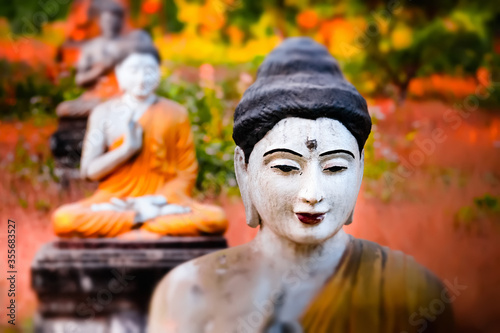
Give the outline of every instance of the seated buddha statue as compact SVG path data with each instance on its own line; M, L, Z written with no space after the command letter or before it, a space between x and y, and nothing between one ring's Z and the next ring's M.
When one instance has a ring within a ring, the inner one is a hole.
M59 237L128 237L153 238L165 235L184 236L223 234L227 227L227 221L222 208L197 202L190 197L197 175L198 168L188 114L185 108L175 102L156 96L154 92L160 80L159 55L155 47L141 46L125 57L116 67L116 75L123 95L98 105L90 115L84 142L80 170L82 177L99 182L98 189L92 196L75 203L64 205L55 211L52 218L55 232Z
M410 256L369 241L355 238L344 231L343 226L350 223L362 180L364 164L364 146L371 130L371 121L365 100L352 85L345 80L337 63L326 48L308 38L289 38L268 55L260 67L255 82L245 93L235 111L233 136L236 146L234 160L237 179L245 208L247 222L250 227L260 226L256 237L247 244L218 251L177 266L159 284L154 292L149 315L148 332L298 332L325 333L452 332L453 319L450 304L442 301L448 293L439 279ZM437 299L444 308L432 306ZM428 316L422 315L422 309L427 309Z
M93 1L89 9L91 18L97 16L101 34L83 44L76 66L76 74L75 81L77 85L88 88L78 99L65 101L57 106L56 112L59 117L87 117L92 109L103 101L118 94L119 89L113 69L118 60L122 58L140 44L147 45L152 45L152 41L149 35L141 30L134 30L122 35L124 20L124 8L117 2L113 0Z

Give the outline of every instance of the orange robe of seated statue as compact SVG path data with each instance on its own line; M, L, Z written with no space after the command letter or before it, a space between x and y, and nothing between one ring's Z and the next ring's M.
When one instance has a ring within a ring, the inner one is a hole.
M301 322L304 332L325 333L379 333L400 332L413 333L419 332L440 333L453 332L453 317L449 299L456 296L446 294L446 289L434 275L414 261L413 258L398 251L394 251L369 241L353 238L336 272L309 305L302 317Z
M144 223L140 228L163 235L186 236L194 236L204 234L223 234L227 228L227 222L224 211L219 207L198 203L190 197L197 175L198 166L196 158L190 124L186 110L177 103L160 98L138 120L144 131L143 146L140 152L115 170L101 181L95 194L88 198L72 204L65 205L56 210L53 216L53 223L56 235L63 237L114 237L131 230L135 215L135 211L94 211L90 208L92 204L108 202L114 197L118 198L137 197L147 195L163 195L169 203L190 207L191 211L187 213L161 216ZM115 149L122 143L122 138L110 146L110 150Z

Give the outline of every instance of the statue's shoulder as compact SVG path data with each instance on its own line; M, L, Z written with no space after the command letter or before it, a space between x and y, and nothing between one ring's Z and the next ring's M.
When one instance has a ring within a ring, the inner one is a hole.
M227 290L233 272L238 265L231 266L237 255L238 251L232 248L222 250L200 257L177 266L162 279L154 291L149 322L152 327L160 327L170 320L180 323L193 323L214 315L213 311L218 311L213 305L222 299ZM154 333L160 330L149 330Z
M398 250L394 250L371 241L356 239L358 248L361 247L360 256L361 262L360 266L372 266L383 282L381 291L386 299L393 299L399 302L408 302L417 303L421 306L428 306L432 300L441 298L446 288L438 277L431 271L416 261L413 256L404 253Z
M171 322L176 323L180 321L185 321L186 316L190 316L192 311L196 308L196 304L191 296L199 289L197 282L197 267L191 261L178 266L166 275L159 283L156 287L152 297L150 308L148 323L148 332L160 332L166 328ZM201 301L199 297L195 297L197 301ZM202 294L197 292L197 296Z
M173 269L164 279L165 289L172 293L182 297L187 294L200 292L204 295L210 298L215 298L219 297L214 293L223 292L224 281L230 280L239 274L245 275L245 268L242 263L247 262L244 258L248 256L248 250L242 245L213 252L182 264Z
M89 39L83 42L81 46L82 50L82 52L93 53L95 52L107 43L105 38L101 36L97 36L97 37Z
M90 121L96 122L97 121L101 121L113 115L115 115L109 111L119 106L120 100L119 98L112 98L110 99L100 103L91 110L89 117Z
M160 287L165 295L172 295L175 297L176 293L180 295L185 292L190 290L193 287L197 285L198 267L191 260L178 266L171 271L164 277L160 283Z
M358 239L354 239L347 271L347 277L353 281L353 304L361 305L369 307L378 304L377 310L382 307L388 323L398 318L408 318L401 323L404 327L407 323L413 327L433 327L433 332L451 332L453 325L453 313L450 300L447 295L447 290L441 280L428 269L417 262L413 257L398 250L394 250L370 241ZM434 311L430 317L424 318L421 311ZM397 331L401 331L408 328L402 327Z
M375 264L380 268L383 278L389 281L401 283L412 283L412 276L416 279L431 285L441 285L440 280L428 269L416 261L413 256L406 254L402 251L396 250L390 248L371 241L360 239L355 239L355 245L363 263Z
M92 110L92 114L95 113L103 113L108 114L109 110L112 110L118 108L123 107L123 102L120 97L115 97L106 100L100 103Z
M151 41L152 44L152 41L150 35L145 31L141 29L133 29L135 30L131 30L126 36L128 38L139 41L143 42L147 42Z
M175 117L180 120L184 120L188 118L188 112L186 108L180 104L172 100L163 97L159 97L155 105L156 109L162 114L166 116Z
M150 332L160 332L162 328L172 322L182 327L186 326L195 327L203 326L215 316L219 310L218 304L226 299L233 289L236 275L240 275L240 282L250 278L241 267L246 260L238 261L239 255L245 249L240 246L214 252L179 265L165 276L155 289L150 309L149 320Z

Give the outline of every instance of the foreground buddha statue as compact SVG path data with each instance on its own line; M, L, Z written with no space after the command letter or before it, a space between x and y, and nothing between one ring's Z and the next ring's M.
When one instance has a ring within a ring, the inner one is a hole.
M235 169L246 212L247 223L252 227L261 226L257 236L250 243L213 253L178 266L161 281L154 294L150 309L149 332L309 332L313 333L380 332L452 332L452 316L449 304L440 301L447 297L446 290L436 277L405 254L346 234L342 227L351 221L363 174L364 146L371 129L371 121L365 100L343 77L337 63L324 47L307 38L287 39L267 57L259 69L256 82L246 91L234 114ZM445 305L436 313L435 300Z
M122 96L101 104L91 113L85 137L80 169L82 177L99 182L98 190L94 195L76 203L62 206L54 212L53 223L56 234L62 237L130 237L155 238L163 235L190 236L206 234L223 234L227 227L227 222L222 208L197 203L190 197L197 175L197 163L187 110L175 102L156 96L154 92L160 80L159 59L157 51L152 47L139 48L116 66L117 79L123 92Z

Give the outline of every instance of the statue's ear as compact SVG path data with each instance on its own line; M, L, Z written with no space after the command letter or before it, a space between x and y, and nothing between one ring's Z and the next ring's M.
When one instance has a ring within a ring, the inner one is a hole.
M353 219L354 209L353 209L347 220L344 224L344 225L348 225L352 223L353 221Z
M358 186L360 189L361 185L364 172L364 159L365 153L364 148L361 152L360 157L360 169L358 181Z
M234 162L236 177L245 209L246 219L247 224L252 228L256 228L260 223L260 218L251 198L249 184L249 178L243 150L239 146L235 147Z
M116 64L114 68L114 70L118 85L121 91L125 91L126 89L126 83L127 79L124 74L123 71L121 61L120 63Z
M360 167L357 186L358 186L358 196L361 185L364 171L364 149L363 149L360 155ZM344 224L344 225L348 225L352 223L353 221L353 216L355 207L354 206L348 218Z

